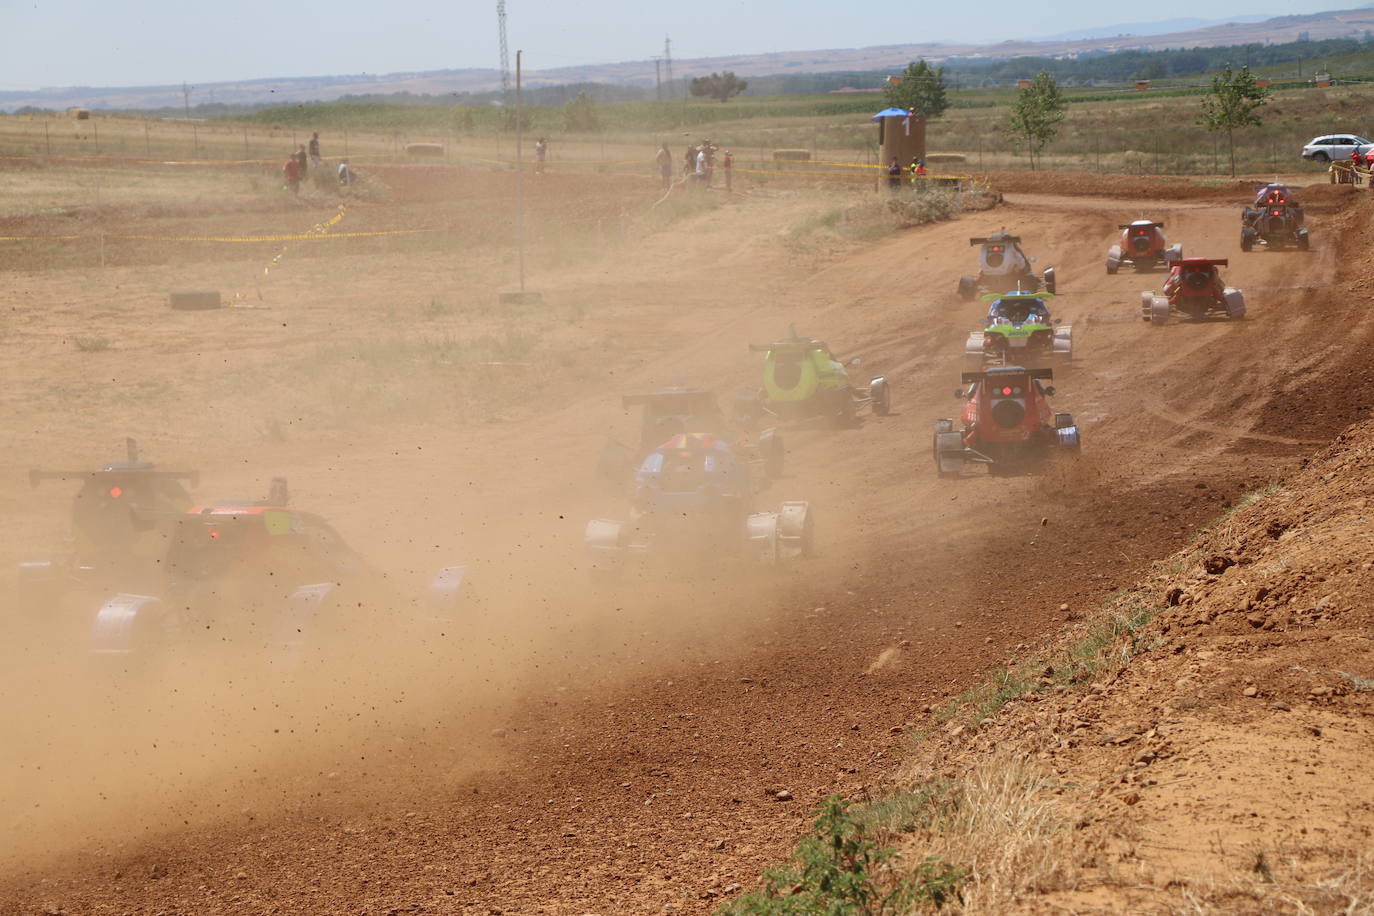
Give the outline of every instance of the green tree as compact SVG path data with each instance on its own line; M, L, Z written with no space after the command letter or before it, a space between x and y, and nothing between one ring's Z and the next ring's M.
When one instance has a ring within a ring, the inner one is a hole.
M574 132L591 132L599 129L599 122L594 99L583 90L574 98L566 102L564 106L564 114L567 130Z
M1232 177L1236 176L1236 168L1234 148L1234 130L1248 126L1258 126L1262 123L1255 111L1266 103L1270 90L1258 85L1247 65L1234 72L1229 64L1214 78L1208 95L1203 97L1203 115L1199 122L1213 132L1226 132Z
M1057 135L1057 125L1064 119L1066 106L1056 80L1045 71L1041 71L1034 78L1030 87L1020 89L1013 107L1008 126L1009 133L1024 140L1027 146L1032 170L1036 169L1039 152Z
M931 120L941 117L948 107L943 67L933 68L923 58L915 62L909 63L896 83L889 83L884 90L885 100L889 106L911 110L916 115Z
M738 79L732 71L726 71L718 74L713 72L709 77L692 78L689 88L692 96L713 98L723 102L747 89L747 81Z
M1155 80L1164 78L1167 74L1165 65L1157 58L1152 58L1146 65L1136 72L1134 79Z

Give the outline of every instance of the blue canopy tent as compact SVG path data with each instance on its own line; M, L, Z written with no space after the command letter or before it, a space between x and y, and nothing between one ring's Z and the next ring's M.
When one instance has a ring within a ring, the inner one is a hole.
M874 115L871 120L876 122L887 117L906 117L912 113L905 109L892 107L885 109Z

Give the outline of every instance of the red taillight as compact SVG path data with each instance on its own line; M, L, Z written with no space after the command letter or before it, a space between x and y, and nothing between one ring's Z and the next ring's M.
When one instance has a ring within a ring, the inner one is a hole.
M1279 210L1275 210L1271 212L1273 216L1279 216L1281 215Z
M1013 393L1013 389L1009 386L1004 386L1001 391L1002 395L1009 396Z
M116 486L109 489L109 496L114 499L119 499L123 494L122 488Z
M208 533L211 539L220 539L220 531L217 529L210 529Z

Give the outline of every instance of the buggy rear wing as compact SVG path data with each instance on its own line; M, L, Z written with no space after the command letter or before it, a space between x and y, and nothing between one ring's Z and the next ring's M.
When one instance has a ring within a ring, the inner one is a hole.
M1013 371L1012 367L1004 367L997 370L964 372L961 373L961 380L963 384L970 384L978 382L990 377L1002 377L1016 375L1024 375L1030 379L1049 380L1053 378L1053 370L1049 368L1021 369Z
M1152 222L1146 223L1143 221L1135 223L1118 225L1118 229L1123 230L1134 228L1145 228L1150 227L1163 229L1165 224L1162 222Z
M808 350L816 348L818 344L809 340L785 340L769 344L749 344L749 352L765 352L795 350Z
M42 480L65 480L91 478L104 474L126 473L155 476L161 476L187 480L193 487L199 484L199 471L173 471L156 469L151 463L139 461L137 441L132 438L126 438L127 463L110 462L97 471L45 471L38 469L30 469L28 476L31 487L37 487Z
M978 237L970 238L970 245L975 247L990 243L1000 243L1012 245L1019 245L1021 241L1020 236L1008 235L1000 235L991 237Z
M132 474L140 476L158 476L184 480L194 487L199 485L199 471L186 471L164 470L152 468L131 468L116 467L102 470L60 471L48 471L37 469L30 469L28 473L29 484L36 488L42 480L78 480L112 474Z
M980 297L980 301L989 302L1000 300L1028 299L1047 300L1055 299L1055 294L1043 291L1030 292L1019 290L1003 293L989 293Z

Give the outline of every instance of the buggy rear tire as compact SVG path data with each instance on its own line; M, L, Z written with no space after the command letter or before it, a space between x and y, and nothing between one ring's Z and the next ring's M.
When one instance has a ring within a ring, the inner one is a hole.
M1152 298L1148 319L1151 325L1155 327L1163 326L1168 323L1170 315L1170 308L1168 298L1157 296Z
M1223 294L1227 316L1233 320L1243 320L1246 316L1247 310L1243 293L1240 289L1226 288Z
M967 301L975 298L977 290L977 285L974 277L965 275L960 277L958 288L958 294L960 298Z
M938 478L954 478L961 475L965 463L962 436L958 431L941 431L943 425L951 421L938 421L932 442L932 452Z
M885 378L880 377L872 380L870 384L870 393L873 413L878 416L888 416L891 411L891 403L890 386Z
M1044 290L1052 295L1056 294L1057 289L1056 284L1056 275L1053 267L1046 269L1041 284Z

